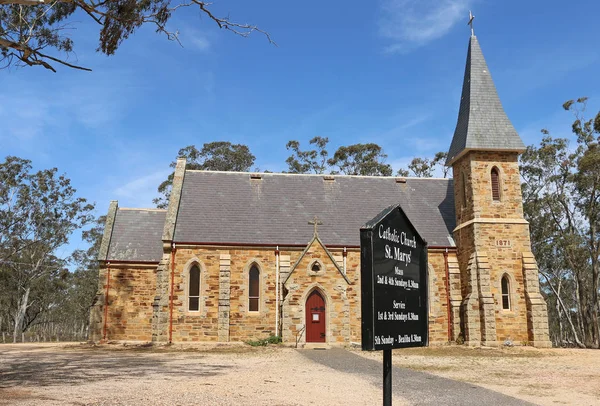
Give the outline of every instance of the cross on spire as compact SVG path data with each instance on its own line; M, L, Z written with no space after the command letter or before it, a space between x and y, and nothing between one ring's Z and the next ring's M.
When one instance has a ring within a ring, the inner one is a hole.
M473 21L475 17L472 13L473 12L469 11L469 20L468 25L470 26L471 30L471 36L474 36Z
M309 224L314 226L314 236L318 236L318 225L322 225L323 223L320 221L319 220L317 216L315 215L313 219L314 220L308 221L308 225Z

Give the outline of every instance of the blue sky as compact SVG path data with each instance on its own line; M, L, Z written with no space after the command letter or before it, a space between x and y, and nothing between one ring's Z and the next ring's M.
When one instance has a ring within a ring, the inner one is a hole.
M184 48L155 33L150 27L138 31L110 58L95 52L99 30L82 16L73 24L76 58L71 60L94 69L90 74L58 66L58 74L39 68L20 68L0 71L0 156L15 155L32 160L36 168L56 167L70 177L81 195L97 203L97 215L104 214L111 199L118 199L120 207L151 207L156 188L169 172L168 166L182 147L220 140L246 144L256 156L257 170L285 171L286 141L296 139L305 147L313 136L329 137L331 153L340 145L369 142L380 143L395 169L406 165L414 156L429 156L448 148L455 127L470 32L467 23L470 8L475 16L475 30L506 112L527 145L540 142L540 128L549 128L554 135L568 136L572 117L560 107L565 100L589 95L589 114L600 110L600 50L598 46L600 3L595 1L379 0L370 2L346 1L215 0L214 13L257 25L270 33L279 46L272 46L259 34L244 39L219 29L194 9L182 10L169 25L179 31ZM69 249L81 245L75 238Z

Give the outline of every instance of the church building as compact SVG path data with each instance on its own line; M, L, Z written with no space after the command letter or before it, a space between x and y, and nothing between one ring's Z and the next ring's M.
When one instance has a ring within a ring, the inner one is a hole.
M178 159L167 210L120 208L117 201L111 201L100 251L99 287L91 315L91 339L96 341L165 342L236 342L280 336L284 343L346 345L361 342L360 227L389 206L399 204L428 246L429 343L434 344L462 341L469 345L498 346L506 341L543 347L550 346L546 304L540 293L536 260L531 251L529 225L523 216L518 157L526 148L503 109L476 37L470 36L459 115L446 164L452 167L453 179L223 172L188 170L184 159Z

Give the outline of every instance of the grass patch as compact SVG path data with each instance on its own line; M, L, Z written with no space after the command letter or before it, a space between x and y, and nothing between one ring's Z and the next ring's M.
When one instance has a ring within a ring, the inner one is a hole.
M125 344L115 343L98 345L86 343L79 345L71 345L59 348L63 350L79 351L110 352L159 354L164 353L202 353L209 354L213 353L222 354L237 354L262 352L263 348L254 348L241 344L204 343L174 344L160 344L158 345L150 343L134 344L123 343Z
M254 341L246 341L245 343L253 347L268 346L266 345L273 344L280 344L282 341L281 337L277 336L271 336L267 338Z
M430 372L445 372L457 369L457 367L446 365L434 365L412 364L393 364L398 367L405 368L417 371Z

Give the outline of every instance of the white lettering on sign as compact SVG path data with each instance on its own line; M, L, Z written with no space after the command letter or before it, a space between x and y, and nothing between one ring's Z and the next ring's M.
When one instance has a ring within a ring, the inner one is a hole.
M400 247L391 247L388 245L386 245L384 254L386 259L392 259L400 262L404 262L405 265L408 265L411 261L411 252L404 252L400 250Z
M396 300L393 300L393 308L396 309L405 309L405 303L403 302L396 302Z
M415 235L411 239L407 236L405 232L398 233L396 229L391 230L390 226L384 229L383 223L379 227L378 232L379 238L386 240L406 246L413 248L416 248L417 244Z
M422 337L417 334L404 334L402 335L398 335L396 339L391 336L375 336L374 339L376 345L388 344L401 343L422 342Z
M498 247L511 247L512 245L511 240L505 239L496 239L495 241L495 245Z

